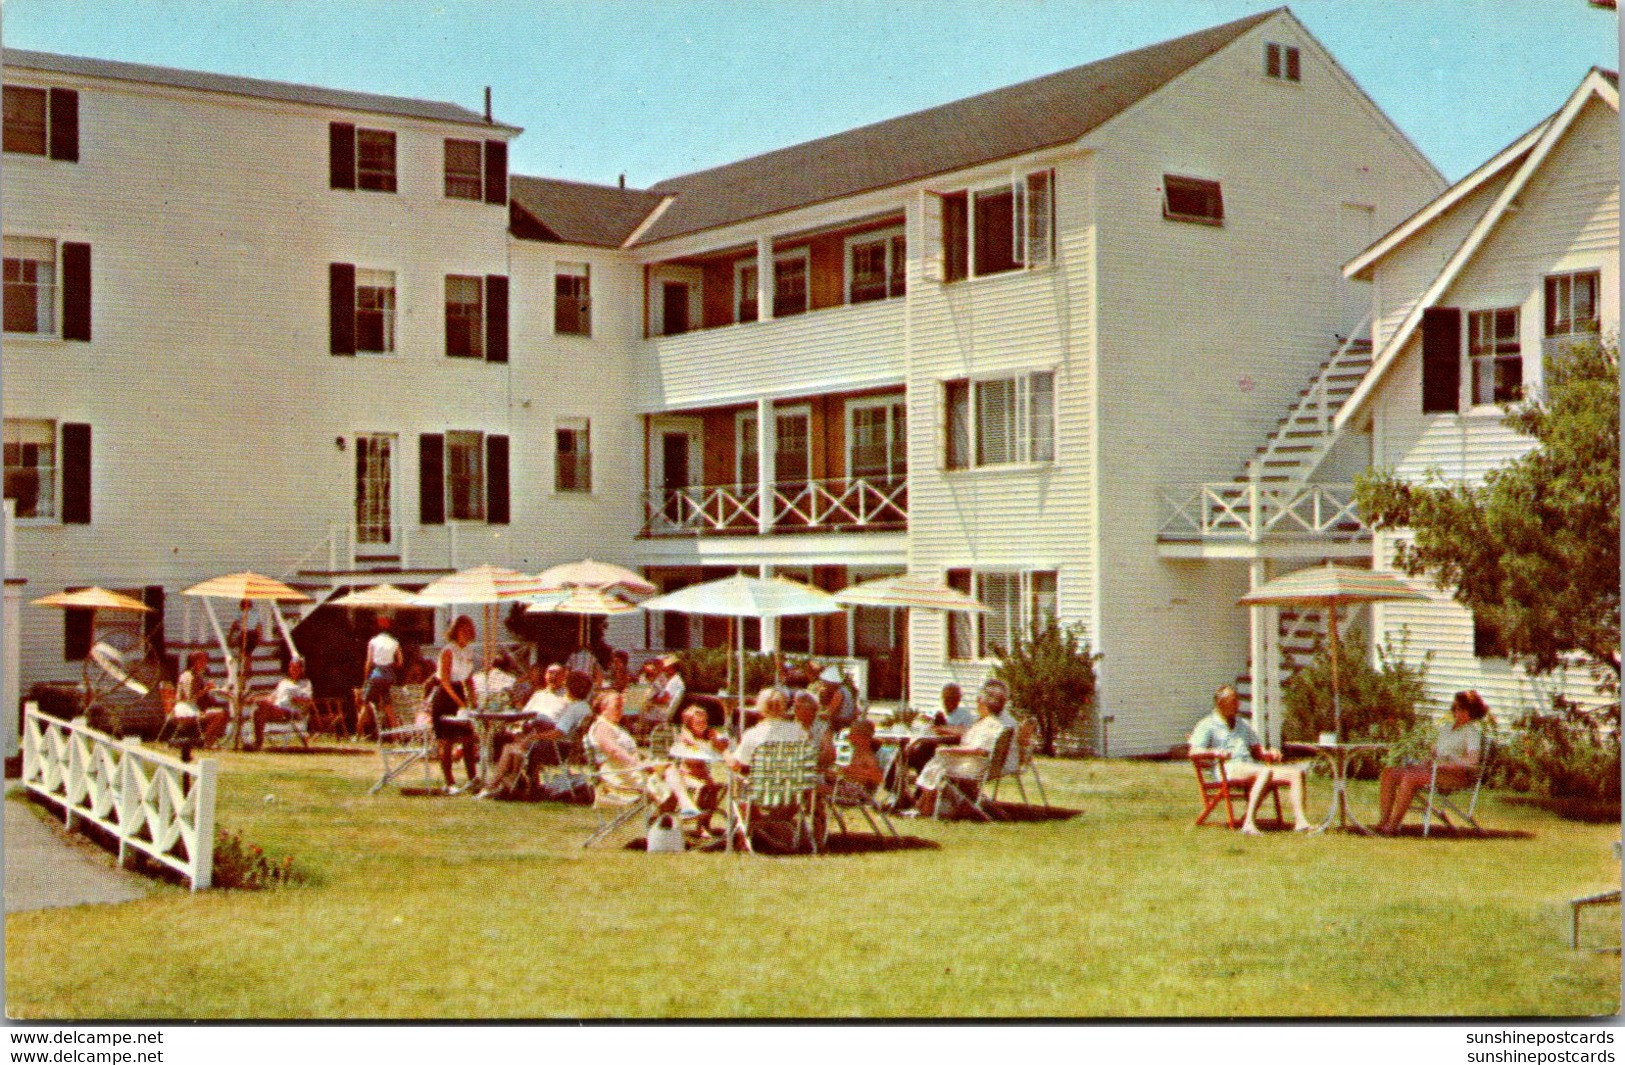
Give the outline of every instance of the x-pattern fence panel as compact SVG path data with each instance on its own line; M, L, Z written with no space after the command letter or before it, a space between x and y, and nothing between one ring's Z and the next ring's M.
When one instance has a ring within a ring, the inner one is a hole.
M1358 511L1352 484L1312 484L1295 488L1243 482L1220 482L1159 488L1159 539L1174 541L1206 539L1227 540L1258 540L1274 535L1353 539L1370 534Z
M773 531L850 530L869 528L900 528L907 523L907 480L899 478L844 478L773 483L771 487L769 525ZM717 486L692 486L649 493L646 502L645 533L657 536L733 532L752 533L760 529L761 488L754 484Z
M143 748L138 741L123 741L79 723L62 721L42 714L34 702L25 706L23 745L23 781L28 790L61 806L70 829L81 819L106 830L118 839L121 866L136 849L187 877L194 890L210 887L212 874L217 763L211 759L189 764Z

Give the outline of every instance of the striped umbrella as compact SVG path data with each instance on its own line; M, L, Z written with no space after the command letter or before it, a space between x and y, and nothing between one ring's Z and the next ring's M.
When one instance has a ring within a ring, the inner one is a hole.
M331 605L351 607L370 607L384 609L399 607L420 607L417 594L400 588L391 584L385 583L356 590L333 600Z
M657 587L632 570L616 565L588 559L555 566L541 573L539 578L545 587L552 589L575 588L619 589L637 595L649 595L658 591Z
M986 612L987 608L974 598L922 574L901 574L872 579L835 592L834 599L842 605L905 609L923 609L947 612ZM904 685L903 700L905 708L909 701L909 690L907 620L905 619L901 669Z
M494 626L494 608L497 604L524 600L547 591L538 577L503 567L483 565L442 577L425 586L415 597L416 606L480 605L484 607L483 655L485 668L489 670L491 659L491 637Z

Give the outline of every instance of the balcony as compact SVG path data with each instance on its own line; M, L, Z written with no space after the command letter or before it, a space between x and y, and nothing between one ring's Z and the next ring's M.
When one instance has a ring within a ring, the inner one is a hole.
M639 401L644 411L750 402L763 395L800 395L895 384L903 379L905 299L890 299L813 311L789 317L652 337L645 342L646 371Z
M707 535L753 535L764 533L898 531L907 529L907 478L864 478L860 477L773 483L765 496L759 484L690 487L646 492L644 537L689 537Z
M1302 554L1305 550L1323 555L1354 555L1369 552L1370 530L1357 511L1353 485L1312 483L1299 486L1240 481L1165 486L1157 490L1159 509L1157 538L1164 557L1192 557L1255 554Z

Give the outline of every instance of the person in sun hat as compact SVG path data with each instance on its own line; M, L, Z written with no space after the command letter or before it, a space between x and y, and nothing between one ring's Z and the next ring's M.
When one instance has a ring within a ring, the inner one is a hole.
M832 664L823 669L818 676L819 686L818 697L823 713L828 716L835 731L846 729L857 719L860 713L856 697L847 683L844 675L838 666Z

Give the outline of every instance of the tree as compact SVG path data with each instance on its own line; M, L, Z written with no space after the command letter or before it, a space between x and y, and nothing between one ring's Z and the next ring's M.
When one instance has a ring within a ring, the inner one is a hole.
M1422 484L1408 483L1386 473L1368 474L1357 483L1357 500L1369 523L1377 530L1410 529L1415 538L1398 543L1394 565L1411 576L1426 575L1497 631L1508 654L1536 674L1551 671L1576 651L1588 657L1596 674L1617 688L1620 664L1619 388L1617 339L1573 345L1547 359L1544 397L1506 408L1504 424L1538 442L1526 455L1488 473L1481 486L1447 482L1434 470Z
M1045 755L1054 755L1056 737L1082 719L1087 729L1093 725L1096 690L1095 663L1101 656L1092 650L1079 625L1063 627L1053 619L1045 627L1018 639L1014 647L1004 654L992 675L1009 686L1012 705L1037 719Z

